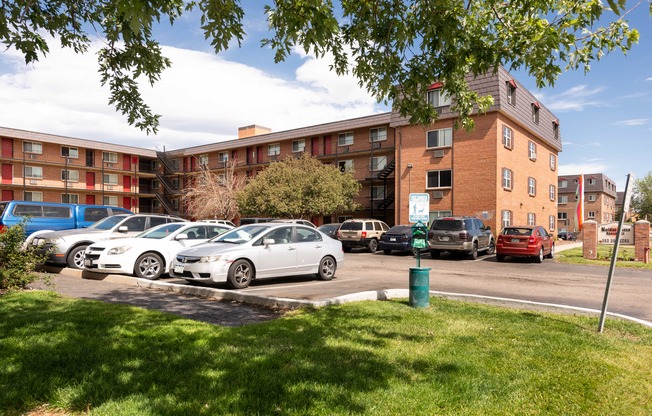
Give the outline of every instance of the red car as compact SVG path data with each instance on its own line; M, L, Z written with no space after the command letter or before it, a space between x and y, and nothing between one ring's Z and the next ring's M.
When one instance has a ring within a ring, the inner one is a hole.
M550 258L554 258L554 238L552 234L547 233L545 229L541 226L510 226L504 228L498 237L496 245L496 257L497 261L502 262L507 256L518 257L531 257L538 263L542 263L544 256Z

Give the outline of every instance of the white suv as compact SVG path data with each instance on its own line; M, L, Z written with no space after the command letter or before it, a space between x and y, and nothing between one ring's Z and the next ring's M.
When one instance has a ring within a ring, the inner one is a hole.
M372 219L351 219L343 222L337 232L337 238L342 242L343 250L348 253L355 247L366 247L370 253L375 253L378 248L378 242L383 234L389 230L389 226L383 221Z

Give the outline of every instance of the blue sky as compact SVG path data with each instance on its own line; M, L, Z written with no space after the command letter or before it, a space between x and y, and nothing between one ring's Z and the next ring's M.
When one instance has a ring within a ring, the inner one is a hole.
M198 145L236 138L238 127L256 123L277 131L368 115L389 110L359 88L353 77L339 77L328 71L328 64L301 53L294 54L284 63L274 65L272 52L259 47L259 40L267 34L267 26L260 2L245 2L248 8L244 27L248 35L240 49L235 46L216 56L199 30L197 16L190 15L177 22L173 28L164 25L155 33L174 65L152 89L144 88L145 99L162 118L158 136L147 135L127 125L126 120L107 104L108 90L100 87L96 58L92 53L82 56L53 47L48 57L33 65L26 66L21 56L11 50L0 52L0 126L162 150ZM630 24L641 31L640 41L627 56L616 51L593 65L586 76L582 70L562 74L554 86L538 90L533 80L523 73L515 72L514 76L559 118L564 149L559 158L560 174L604 173L616 182L619 190L623 190L628 172L640 179L652 170L652 20L645 3L631 15Z

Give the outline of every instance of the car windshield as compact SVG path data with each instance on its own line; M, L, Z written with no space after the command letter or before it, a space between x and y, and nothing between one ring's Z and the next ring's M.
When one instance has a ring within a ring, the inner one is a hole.
M183 223L179 222L177 223L170 223L161 225L145 231L141 233L136 236L137 238L162 239L170 235L170 234L183 227L187 225Z
M208 242L222 243L241 244L247 243L263 232L269 229L271 225L265 225L253 224L251 225L239 227L212 239Z
M432 226L432 230L458 231L463 229L463 222L460 220L443 219L439 219L434 222Z
M88 228L91 228L104 230L108 230L112 228L117 224L127 217L129 215L113 215L115 216L110 216L102 219L90 225Z
M340 230L344 230L357 231L362 230L362 227L363 223L361 222L345 222L340 226Z

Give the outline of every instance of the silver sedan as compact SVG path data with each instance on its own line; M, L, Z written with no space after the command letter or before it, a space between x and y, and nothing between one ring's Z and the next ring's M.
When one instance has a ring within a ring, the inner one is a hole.
M336 269L343 266L344 258L341 242L328 237L323 233L313 228L297 224L279 223L260 223L238 227L206 243L179 251L171 263L170 276L195 281L213 283L227 282L231 288L246 288L254 279L315 274L320 280L331 280L335 275Z

